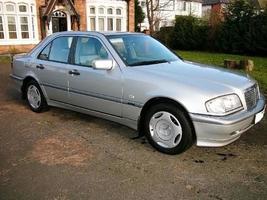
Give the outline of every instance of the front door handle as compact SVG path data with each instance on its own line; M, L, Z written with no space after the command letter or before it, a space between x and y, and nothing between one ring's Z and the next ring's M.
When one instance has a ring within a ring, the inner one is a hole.
M73 75L80 75L79 71L75 69L68 72L70 73L68 74Z
M37 65L36 68L39 69L44 69L45 67L41 64L39 65Z

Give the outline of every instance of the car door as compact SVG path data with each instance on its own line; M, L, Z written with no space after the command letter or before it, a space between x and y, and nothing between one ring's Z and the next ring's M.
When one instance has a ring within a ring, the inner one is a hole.
M47 96L50 100L62 102L68 102L68 86L69 70L72 67L68 64L70 51L73 39L73 37L67 36L62 36L55 39L47 45L41 52L38 56L35 63L35 71L39 79L40 85L44 87L46 92Z
M73 105L95 111L120 117L122 108L121 104L122 96L122 75L121 71L119 67L115 62L111 55L101 41L95 37L91 37L81 36L77 38L75 48L73 52L73 60L72 73L69 78L69 94L70 100ZM92 67L92 61L97 60L113 59L114 65L111 70L97 70Z

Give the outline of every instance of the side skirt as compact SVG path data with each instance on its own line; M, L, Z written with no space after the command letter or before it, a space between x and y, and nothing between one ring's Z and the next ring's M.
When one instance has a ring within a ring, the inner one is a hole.
M95 111L84 108L79 107L69 104L52 100L51 99L47 101L48 105L51 106L57 107L74 111L86 114L100 118L101 118L118 123L119 123L135 130L137 130L138 125L137 124L138 122L134 120L124 118L111 115L108 114Z

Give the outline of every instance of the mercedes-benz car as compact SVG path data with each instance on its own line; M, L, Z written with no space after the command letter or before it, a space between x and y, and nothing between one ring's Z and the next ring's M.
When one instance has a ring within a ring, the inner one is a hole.
M14 85L22 94L32 111L37 112L45 111L48 106L55 106L111 120L137 130L141 136L145 135L152 146L163 153L176 154L183 152L195 143L199 146L217 147L226 145L236 140L246 131L263 118L265 107L265 100L259 89L257 82L244 73L233 72L226 69L199 64L185 61L162 44L148 35L135 33L66 32L60 32L47 37L26 55L18 55L14 57L11 76L14 81Z

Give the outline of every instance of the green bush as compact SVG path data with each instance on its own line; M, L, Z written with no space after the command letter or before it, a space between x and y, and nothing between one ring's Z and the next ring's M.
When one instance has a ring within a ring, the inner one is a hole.
M217 38L218 42L216 48L221 50L225 52L236 53L257 54L262 55L267 54L267 12L266 10L263 12L256 9L250 1L242 0L236 0L229 5L225 11L225 20L222 24L221 30Z
M196 18L192 16L177 16L175 22L174 31L173 29L172 38L172 47L176 49L180 49L189 50L193 49L200 50L205 49L205 45L207 42L208 33L208 29L206 25L201 20Z
M156 35L157 38L166 44L169 48L184 50L206 50L211 51L215 50L220 52L259 55L267 56L267 9L264 11L257 10L249 0L236 0L229 4L225 10L224 15L224 20L220 21L216 24L205 22L203 20L190 16L176 16L174 27L162 28Z
M172 46L173 40L173 33L174 27L162 27L159 32L154 33L154 35L153 36L160 41L166 45L167 47L172 48L173 48L173 44Z

